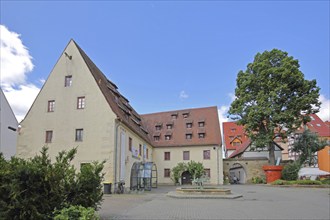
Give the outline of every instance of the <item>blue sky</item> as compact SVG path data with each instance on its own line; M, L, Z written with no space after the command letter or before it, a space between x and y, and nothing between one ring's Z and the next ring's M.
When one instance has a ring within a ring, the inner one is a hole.
M110 80L117 84L121 93L129 99L131 104L140 114L197 107L218 106L221 114L226 112L234 94L237 73L241 70L245 70L248 63L252 62L256 53L277 48L286 51L292 56L300 61L301 69L307 80L316 79L321 92L324 105L321 112L323 119L329 120L329 56L329 1L159 1L55 1L51 2L27 1L1 1L1 25L6 27L11 33L17 33L32 61L33 68L23 68L21 75L24 79L10 85L10 89L5 90L6 97L18 114L24 114L23 107L18 111L20 99L29 100L26 96L33 97L42 85L42 81L46 79L69 40L73 38ZM33 87L34 93L22 92L24 85ZM1 75L11 72L1 68ZM5 34L1 33L2 40ZM29 104L24 105L25 110Z

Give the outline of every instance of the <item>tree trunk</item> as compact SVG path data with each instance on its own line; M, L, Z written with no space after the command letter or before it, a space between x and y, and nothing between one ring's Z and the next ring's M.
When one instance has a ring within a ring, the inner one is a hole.
M269 150L269 161L270 165L275 165L275 146L272 142L270 143L269 144L268 148Z

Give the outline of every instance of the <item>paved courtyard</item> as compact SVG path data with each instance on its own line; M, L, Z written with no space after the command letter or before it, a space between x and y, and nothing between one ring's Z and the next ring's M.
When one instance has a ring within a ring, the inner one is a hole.
M330 188L289 188L255 185L231 185L225 187L230 189L235 193L242 194L243 198L233 199L177 199L166 196L167 192L176 190L174 186L160 186L150 192L146 192L138 194L108 195L104 196L103 204L99 213L102 219L202 219L298 219L330 219Z

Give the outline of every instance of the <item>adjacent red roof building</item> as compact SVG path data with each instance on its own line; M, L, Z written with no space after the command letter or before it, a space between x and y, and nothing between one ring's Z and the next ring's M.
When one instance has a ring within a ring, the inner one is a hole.
M248 141L248 137L246 136L244 131L244 127L236 124L236 122L224 122L223 125L223 135L225 147L226 152L227 151L233 151L237 149L239 147L243 145Z

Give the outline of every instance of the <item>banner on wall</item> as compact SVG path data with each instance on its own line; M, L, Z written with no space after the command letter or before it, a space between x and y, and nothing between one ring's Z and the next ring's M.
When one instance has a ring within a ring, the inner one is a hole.
M138 158L139 156L139 149L134 147L133 145L132 148L132 156Z

